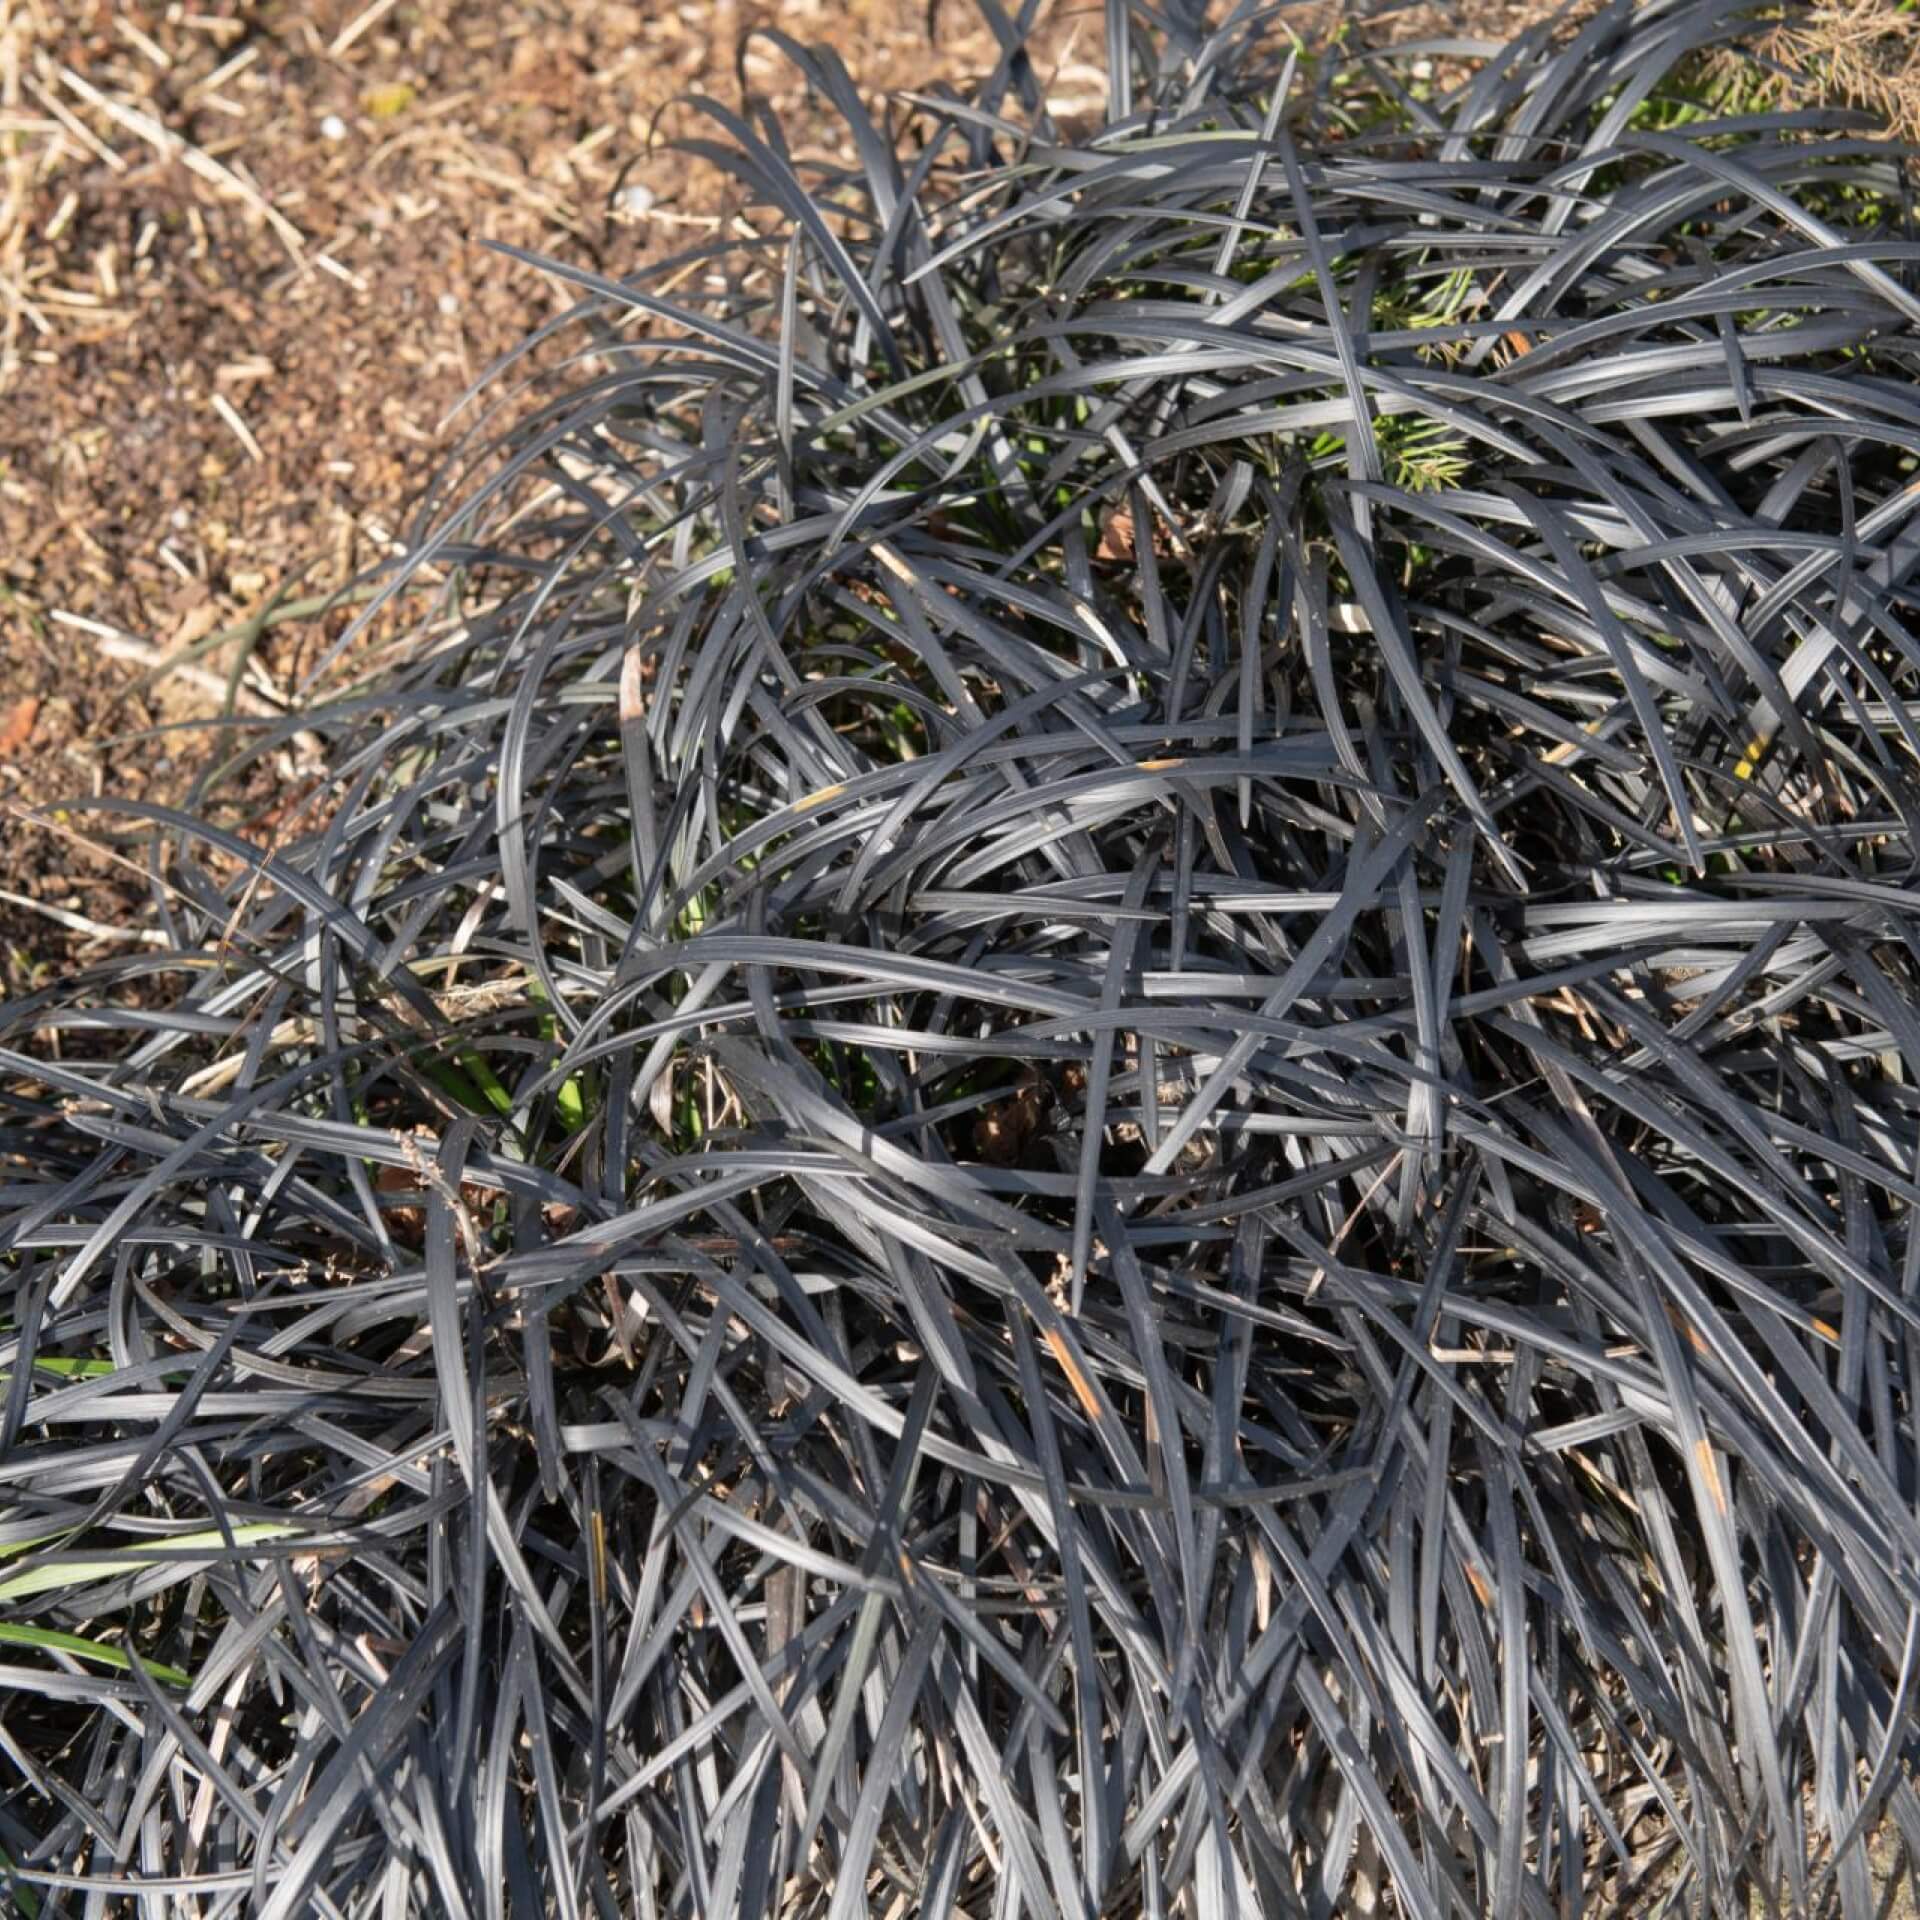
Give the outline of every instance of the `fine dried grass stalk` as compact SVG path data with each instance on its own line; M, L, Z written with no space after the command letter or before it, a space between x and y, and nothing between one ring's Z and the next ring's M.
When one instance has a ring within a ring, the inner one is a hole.
M1790 7L1760 43L1762 53L1781 68L1779 90L1808 105L1842 104L1867 108L1907 141L1920 140L1920 12L1911 0L1819 0L1819 4Z

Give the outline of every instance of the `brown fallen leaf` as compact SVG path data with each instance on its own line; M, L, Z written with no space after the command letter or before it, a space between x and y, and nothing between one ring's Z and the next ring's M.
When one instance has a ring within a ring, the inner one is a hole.
M30 740L39 717L41 702L38 696L28 695L16 702L0 728L0 759L7 759L23 750Z
M1003 1167L1018 1163L1052 1105L1052 1088L1028 1068L1010 1096L986 1108L974 1123L974 1147L984 1160Z
M1112 509L1101 517L1102 536L1096 551L1096 558L1103 560L1126 560L1135 557L1135 538L1132 514L1127 508Z
M1131 561L1136 555L1137 537L1132 509L1126 505L1106 509L1100 517L1101 537L1095 553L1095 559L1111 561ZM1156 556L1165 559L1185 550L1179 535L1172 532L1158 515L1150 515L1153 550Z

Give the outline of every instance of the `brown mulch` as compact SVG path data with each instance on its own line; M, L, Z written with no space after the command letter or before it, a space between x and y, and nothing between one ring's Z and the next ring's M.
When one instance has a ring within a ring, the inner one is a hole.
M948 5L930 42L924 0L648 0L341 0L119 4L114 0L0 0L0 993L16 993L134 936L88 936L73 919L117 930L142 917L140 880L96 850L81 815L44 829L22 810L106 790L164 801L220 743L206 728L156 734L217 709L234 653L217 649L152 685L151 664L248 622L282 594L324 595L390 548L451 434L445 419L481 370L571 297L539 273L485 250L498 240L614 272L689 245L736 214L738 189L653 147L694 125L686 94L740 103L736 51L747 28L766 22L841 48L869 96L990 65L994 49L969 7ZM242 706L271 707L315 640L309 622L255 647L240 687ZM746 48L745 81L788 115L805 109L793 69L765 43ZM1070 19L1048 34L1055 94L1100 96Z
M868 96L982 72L997 50L968 0L945 0L930 36L923 0L0 0L0 996L139 939L144 885L95 845L100 824L76 813L46 828L23 811L103 791L170 801L223 742L197 721L221 705L233 669L241 708L270 712L319 637L314 621L258 631L277 596L324 596L391 549L450 435L446 417L479 372L571 296L484 245L501 240L617 273L690 244L739 214L739 189L656 148L694 125L688 93L739 104L741 36L764 22L839 49ZM1057 0L1034 43L1056 114L1090 116L1102 98L1099 7ZM1400 15L1402 33L1455 22L1498 33L1543 10L1536 0L1458 0ZM744 81L807 131L806 106L792 68L765 42L746 47ZM152 666L200 650L156 683Z

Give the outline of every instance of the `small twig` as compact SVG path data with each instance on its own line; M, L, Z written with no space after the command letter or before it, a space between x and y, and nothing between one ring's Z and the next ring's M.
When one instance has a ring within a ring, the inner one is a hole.
M46 317L34 303L26 297L14 280L0 275L0 296L44 338L51 333L51 327Z
M339 58L396 4L396 0L372 0L372 4L367 7L337 35L328 50L330 57Z
M224 702L228 692L226 680L206 669L173 660L163 650L111 626L62 609L52 609L48 616L53 622L89 634L105 657L127 661L166 673L176 675L190 685ZM284 710L247 689L234 689L233 706L256 717L284 718Z
M179 1093L186 1098L202 1098L212 1093L223 1091L237 1079L249 1056L242 1049L195 1071L180 1083ZM315 1042L317 1030L313 1022L302 1018L279 1021L269 1036L268 1047L274 1049ZM155 933L129 937L139 937L163 944L165 936Z
M305 240L299 229L275 208L260 189L152 117L114 101L64 66L57 70L68 89L132 133L149 142L167 158L176 158L202 178L244 200L269 223L297 266L306 267Z
M160 72L170 71L173 63L170 54L148 35L122 14L114 18L115 30Z
M158 946L169 945L168 935L156 930L108 926L85 916L23 895L0 889L0 901L44 917L69 930L97 939L109 941L125 941Z
M264 463L265 456L259 442L239 412L224 395L215 392L210 404L239 441L251 460L256 463Z
M20 824L63 837L93 855L125 869L146 885L160 887L185 907L199 904L162 875L156 874L144 863L130 858L108 843L86 834L44 809L36 809L9 802L0 806L0 812Z
M412 1135L396 1131L394 1136L401 1147L410 1168L423 1185L429 1187L448 1205L468 1258L470 1270L478 1277L486 1263L478 1230L461 1195L455 1190L435 1162L427 1158Z
M1402 1148L1389 1159L1343 1221L1327 1249L1329 1259L1336 1257L1341 1246L1375 1195L1403 1162L1406 1150ZM1318 1265L1309 1280L1304 1297L1312 1300L1328 1275L1326 1265Z
M251 43L189 88L186 97L190 99L215 91L227 81L235 77L258 58L259 46Z
M236 642L245 642L250 648L263 633L288 621L323 615L337 607L360 603L372 598L377 589L373 584L341 588L296 600L270 602L246 618L217 629L165 655L154 675L140 685L149 685L167 672L182 670L173 663L188 662Z
M123 174L128 170L128 162L99 138L53 94L36 80L29 78L26 82L27 87L63 128L112 171Z

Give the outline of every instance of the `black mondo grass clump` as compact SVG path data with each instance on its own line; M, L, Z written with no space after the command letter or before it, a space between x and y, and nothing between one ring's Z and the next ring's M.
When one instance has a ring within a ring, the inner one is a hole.
M562 363L446 483L389 586L414 639L302 725L324 742L327 784L274 831L234 825L212 780L188 812L108 802L78 822L152 864L158 946L0 1010L0 1850L20 1914L1029 1916L1875 1915L1920 1848L1912 1731L1920 1679L1920 904L1919 257L1904 159L1860 114L1770 107L1759 11L1662 0L1485 47L1286 54L1270 14L1207 25L1112 4L1105 121L1081 136L1052 125L1013 19L988 82L869 116L834 56L781 43L847 125L851 162L798 158L769 116L708 106L697 145L745 186L756 231L623 282L548 263L582 294Z

